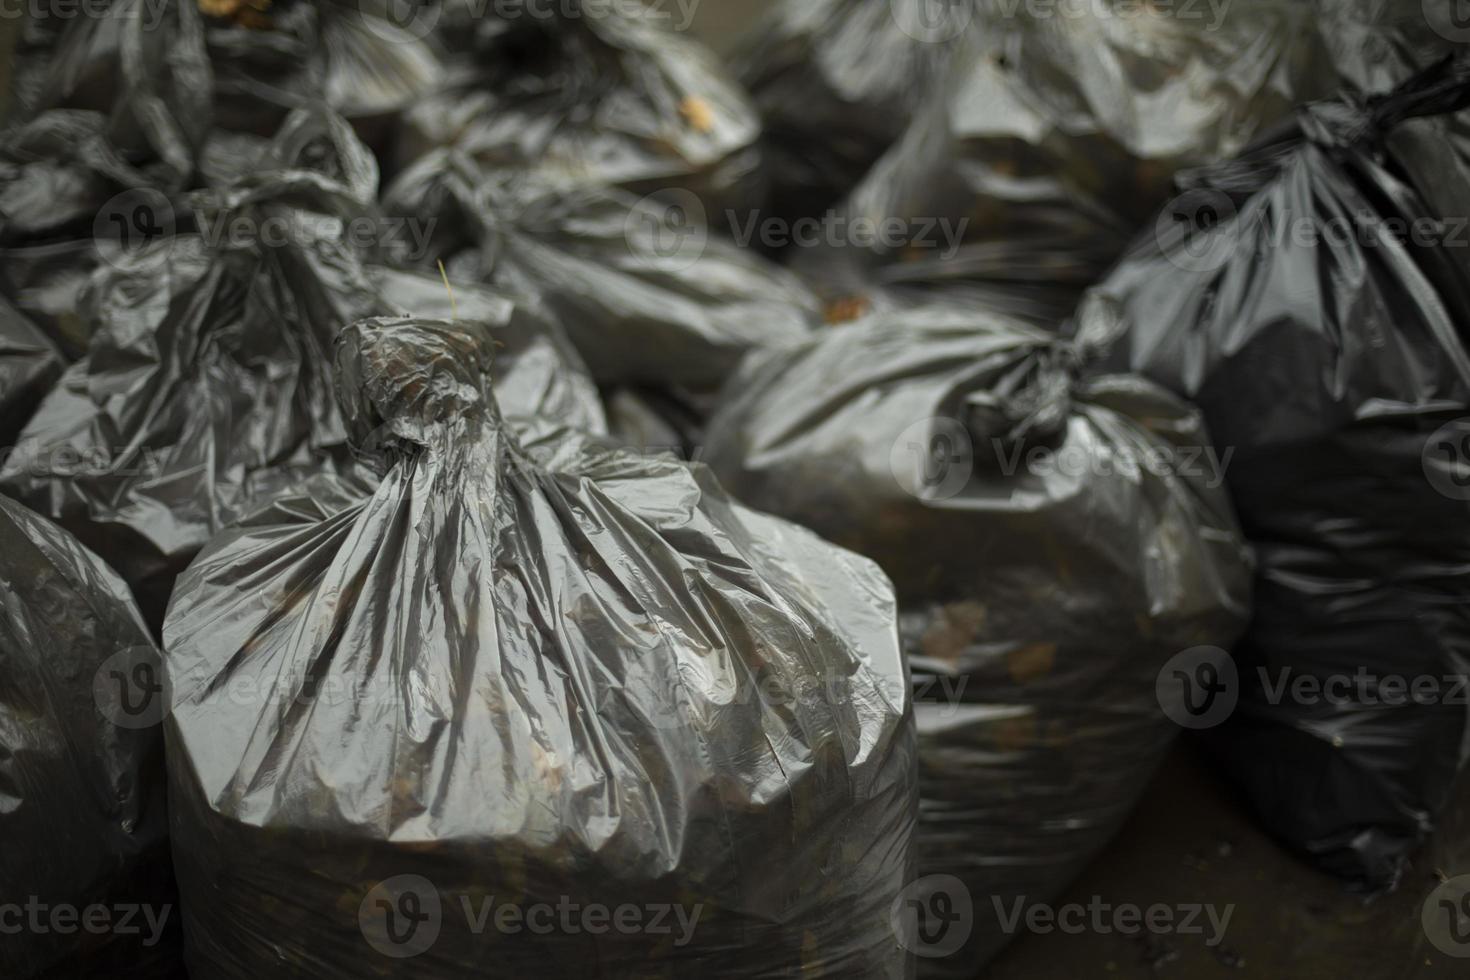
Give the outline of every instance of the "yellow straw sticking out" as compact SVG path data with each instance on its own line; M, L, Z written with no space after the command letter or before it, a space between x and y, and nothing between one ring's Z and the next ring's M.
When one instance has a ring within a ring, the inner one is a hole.
M452 318L458 319L457 305L452 288L447 277L447 273L442 259L437 261L438 267L450 301Z

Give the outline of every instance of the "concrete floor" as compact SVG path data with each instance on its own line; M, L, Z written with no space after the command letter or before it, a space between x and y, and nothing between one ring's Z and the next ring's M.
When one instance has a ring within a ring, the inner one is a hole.
M1432 980L1470 977L1470 958L1451 958L1432 946L1421 924L1421 909L1442 878L1470 873L1470 785L1463 785L1433 842L1422 851L1397 892L1370 902L1346 892L1338 881L1317 873L1287 853L1258 829L1238 799L1209 771L1207 762L1188 746L1180 746L1162 769L1121 836L1058 903L1088 904L1095 895L1112 904L1203 903L1236 905L1224 941L1212 950L1199 935L1140 938L1115 934L1023 934L983 973L984 980L1130 980L1143 977L1152 980Z

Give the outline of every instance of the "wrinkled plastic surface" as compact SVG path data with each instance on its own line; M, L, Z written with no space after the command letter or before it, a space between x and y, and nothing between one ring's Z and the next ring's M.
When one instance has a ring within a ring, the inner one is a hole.
M57 145L57 159L29 178L29 182L55 182L63 200L76 190L71 184L105 178L129 187L150 186L172 191L185 185L194 170L196 152L213 120L211 69L205 46L203 21L194 3L181 0L116 0L98 15L72 12L53 44L38 51L22 51L23 71L41 80L17 119L27 131L48 130ZM11 218L14 195L8 191L0 201L0 212ZM46 191L38 188L40 213L46 213ZM17 138L8 132L4 141L7 157ZM97 207L81 211L89 226ZM7 219L3 235L9 238L15 222Z
M60 376L65 363L55 344L27 317L0 296L0 449L7 452L45 394Z
M64 530L0 495L0 746L0 895L23 908L33 900L47 910L68 905L79 911L75 933L31 929L8 915L7 929L0 933L0 963L14 980L170 977L178 956L177 915L162 942L146 944L152 933L139 912L136 935L80 929L87 906L150 903L155 917L175 913L168 845L162 736L159 727L121 727L99 713L92 680L112 658L158 667L157 651L123 581Z
M901 603L903 642L912 668L920 748L919 874L958 876L970 892L976 925L966 945L952 956L922 960L924 975L968 978L1007 941L991 905L1050 901L1119 828L1177 730L1156 699L1156 677L1170 657L1199 645L1229 645L1248 617L1249 561L1228 501L1201 448L1208 444L1197 413L1155 385L1128 375L1078 381L1075 350L1044 331L979 309L937 306L871 317L833 329L796 350L753 359L727 387L728 400L710 422L706 460L728 490L752 506L804 524L835 543L871 557L892 577Z
M759 120L747 97L711 52L675 28L680 15L677 5L657 5L645 16L630 16L631 5L568 0L506 15L471 1L445 4L441 12L429 19L446 46L462 50L449 64L444 85L405 114L395 146L398 169L436 150L452 147L488 170L534 169L542 179L564 186L617 186L639 195L674 189L694 194L712 214L756 204L760 193Z
M751 93L764 127L762 148L770 183L769 204L778 216L793 218L815 214L844 198L938 92L972 22L973 11L965 1L935 4L927 0L803 0L775 4L744 40L735 57L738 75Z
M564 429L510 435L488 390L490 338L472 324L376 318L344 331L336 359L344 413L374 476L363 485L318 479L218 536L179 581L164 632L175 704L168 723L176 841L193 978L459 978L478 972L590 977L901 978L913 970L894 937L888 910L908 877L915 802L912 729L890 585L873 563L729 501L706 471L667 459L605 454ZM689 941L621 930L471 933L461 899L479 908L488 896L503 905L677 903L702 910ZM385 917L360 925L382 880L418 874L417 898L439 897L438 938L412 959L393 959L365 942L392 943Z
M1418 705L1360 690L1356 676L1432 678L1443 687L1470 672L1470 612L1464 571L1470 564L1470 500L1454 491L1465 480L1462 446L1433 436L1443 425L1470 415L1470 282L1462 274L1451 238L1413 242L1433 213L1395 165L1398 124L1409 117L1447 112L1470 103L1470 65L1442 65L1386 98L1307 105L1291 126L1230 163L1182 175L1181 182L1220 215L1219 223L1163 222L1158 235L1143 237L1099 288L1099 311L1115 301L1123 328L1107 364L1137 371L1198 402L1221 449L1234 450L1228 484L1260 561L1256 620L1235 654L1242 686L1240 707L1209 742L1253 800L1269 829L1329 870L1372 886L1392 886L1431 824L1465 758L1470 710L1446 696ZM1283 678L1350 679L1334 696L1310 700L1268 693ZM1416 143L1416 173L1431 173L1452 149L1443 143ZM1115 329L1105 317L1082 317L1082 335L1104 337Z
M340 118L305 112L289 117L265 166L197 202L202 232L159 237L134 249L115 251L89 282L82 317L90 323L90 348L43 401L0 472L0 487L69 529L116 567L131 584L150 623L160 623L173 579L219 526L313 469L340 470L351 458L330 378L330 349L339 327L368 314L445 311L454 304L494 325L507 348L501 389L514 415L542 412L598 432L604 424L596 389L554 327L484 288L462 285L452 301L440 277L380 267L347 227L372 218L377 165Z
M860 242L809 251L814 275L827 275L826 266L854 263L859 281L876 275L889 284L995 280L1039 284L1073 299L1101 276L1170 194L1174 171L1231 155L1304 99L1332 94L1338 87L1314 26L1314 7L1306 0L1243 0L1216 8L1107 1L1064 15L986 13L946 87L946 96L918 117L900 141L877 163L839 211L849 221L899 222L907 236L901 249L867 248ZM961 247L937 247L936 219L960 231Z
M5 133L0 141L0 246L13 247L89 236L105 204L119 193L131 189L172 190L181 185L180 175L161 165L136 166L109 141L103 115L81 110L54 110Z
M819 315L817 300L795 276L750 251L723 240L700 221L693 204L689 212L641 199L614 188L569 188L549 186L535 173L489 174L459 153L437 153L421 161L391 186L382 205L392 215L411 215L434 222L425 264L442 259L452 276L471 281L486 281L542 309L562 324L596 378L602 383L647 383L712 388L724 381L749 350L792 343L807 334Z
M194 161L211 126L270 137L292 111L323 102L354 123L371 145L385 150L397 114L432 91L444 74L433 44L385 16L384 4L369 0L251 2L247 0L113 0L102 16L72 16L50 44L33 43L34 52L25 52L26 104L32 112L53 108L87 109L113 115L114 137L125 145L124 132L137 126L176 152L175 161Z
M81 297L84 286L101 259L95 243L91 238L11 249L0 249L0 292L50 340L57 345L67 360L74 360L84 354L90 340L89 325L80 316Z

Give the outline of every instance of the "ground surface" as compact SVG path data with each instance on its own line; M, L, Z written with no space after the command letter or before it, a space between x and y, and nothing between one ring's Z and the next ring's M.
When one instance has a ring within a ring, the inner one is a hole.
M1470 977L1470 958L1450 958L1430 944L1421 921L1421 910L1440 880L1470 873L1470 786L1463 786L1434 842L1424 850L1397 893L1369 902L1345 892L1337 882L1306 867L1261 832L1232 792L1213 777L1204 759L1183 746L1169 759L1119 839L1058 902L1087 905L1096 896L1110 904L1203 903L1235 906L1224 941L1212 950L1200 935L1139 938L1113 934L1023 934L984 974L985 980L1090 980L1094 978L1170 980L1432 980ZM1470 941L1461 950L1470 957Z

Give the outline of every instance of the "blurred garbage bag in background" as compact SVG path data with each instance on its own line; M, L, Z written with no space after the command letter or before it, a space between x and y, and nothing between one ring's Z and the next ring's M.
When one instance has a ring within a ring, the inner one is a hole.
M758 140L760 125L753 106L711 52L667 23L677 12L661 8L632 16L629 5L563 0L535 11L529 6L514 17L470 0L451 0L421 10L416 23L453 51L443 84L405 113L396 141L394 174L437 149L453 147L487 171L532 169L542 181L564 187L615 185L639 196L670 189L690 193L712 214L757 205L762 194Z
M978 0L803 0L778 3L762 15L731 57L741 80L751 93L764 127L762 146L770 186L768 205L777 216L790 219L813 215L840 202L884 152L901 136L911 117L921 113L943 89L951 63L973 29Z
M495 284L561 322L597 380L715 388L726 379L749 350L798 342L819 319L817 300L794 275L749 250L718 237L697 215L703 208L692 198L685 200L689 212L612 187L567 187L543 179L540 171L486 172L458 151L438 152L420 161L387 189L384 211L433 222L433 235L422 262L443 261L453 277Z
M29 19L16 87L22 114L57 108L84 109L109 115L109 136L124 150L130 149L129 130L141 130L184 173L184 161L199 154L205 141L232 132L270 138L293 110L315 107L323 101L350 121L375 151L386 152L399 114L435 89L444 74L434 44L400 25L386 0L113 0L102 15Z
M1118 304L1107 318L1080 317L1078 335L1113 348L1103 367L1141 373L1199 404L1218 446L1235 454L1228 472L1229 488L1260 562L1255 621L1236 652L1242 702L1227 724L1209 733L1211 746L1252 799L1269 829L1328 870L1371 887L1393 886L1446 800L1470 743L1470 709L1447 688L1470 672L1470 496L1462 476L1470 431L1470 280L1465 275L1465 210L1441 215L1427 202L1428 193L1464 179L1457 147L1441 139L1398 140L1405 121L1460 111L1470 104L1470 60L1440 62L1386 96L1314 103L1233 161L1179 175L1182 192L1099 287L1096 308ZM1423 679L1438 692L1393 693L1393 685ZM1327 696L1301 698L1291 693L1302 680Z
M175 705L168 721L175 833L194 980L270 976L321 979L379 974L458 978L492 960L498 970L581 976L906 978L913 970L890 925L890 908L909 879L915 792L912 732L890 585L876 566L803 530L733 504L701 466L598 450L582 436L553 425L512 435L488 390L491 338L476 323L374 318L346 329L338 345L338 391L353 438L372 471L366 479L320 476L217 536L180 580L164 632ZM490 904L665 907L693 920L690 931L474 931L472 913ZM382 910L411 907L434 923L417 938Z
M1325 50L1313 30L1315 10L1309 0L1239 0L1219 8L1151 5L1130 0L1107 1L1044 17L1000 3L984 6L950 78L890 151L877 162L838 211L848 225L897 223L914 237L907 244L847 242L805 251L796 261L830 293L860 292L875 283L936 286L988 280L1044 286L1069 303L1102 274L1169 195L1175 170L1231 155L1303 99L1335 92L1338 86ZM919 236L938 219L960 230L959 248L935 248Z

